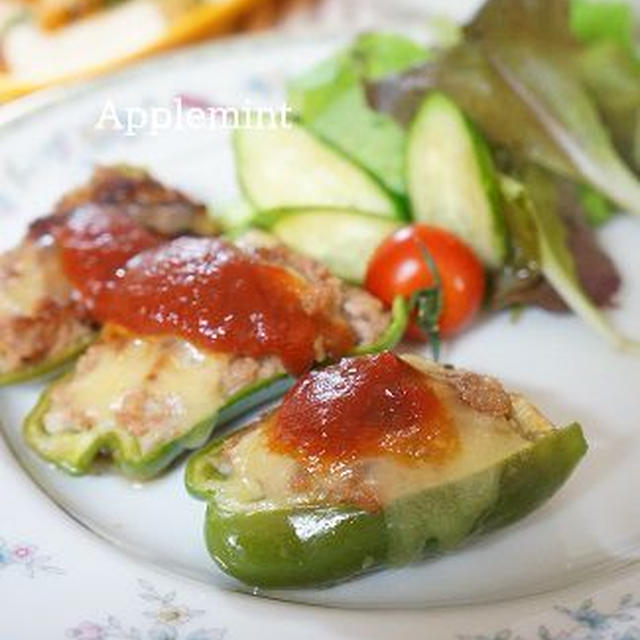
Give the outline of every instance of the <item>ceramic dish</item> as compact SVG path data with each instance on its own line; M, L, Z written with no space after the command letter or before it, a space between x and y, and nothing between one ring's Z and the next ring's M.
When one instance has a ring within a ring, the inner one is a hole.
M640 483L640 436L637 429L637 382L640 377L640 359L615 353L578 320L529 310L516 324L506 314L479 325L446 347L444 360L501 377L507 386L529 395L558 425L579 419L592 448L566 488L547 505L521 523L450 556L408 568L380 573L327 589L282 591L260 595L287 601L333 607L391 609L384 618L420 630L427 619L458 636L472 631L493 633L512 624L515 618L560 603L580 603L581 596L606 588L606 611L623 612L609 621L633 624L638 611L636 599L618 600L635 584L640 595L640 575L634 567L640 556L640 504L634 490ZM124 161L149 167L159 178L211 203L212 208L227 206L237 195L228 131L174 131L125 137L122 132L94 128L106 103L111 100L119 109L168 105L178 95L193 104L281 104L286 78L310 66L344 43L348 36L322 38L242 40L200 48L150 63L64 94L55 92L26 104L23 114L8 121L0 131L0 249L12 246L20 237L28 221L48 211L57 195L86 178L94 164ZM168 574L196 579L213 598L228 599L224 591L244 589L218 571L208 557L202 541L203 508L185 494L181 466L158 480L138 486L108 472L79 479L68 477L37 459L23 444L19 426L43 385L36 383L2 389L0 397L3 436L20 465L4 464L4 486L16 487L11 498L16 520L25 519L21 534L44 545L47 537L44 523L32 531L28 524L40 519L65 532L59 540L64 555L78 534L68 515L124 553L118 561L133 567L139 558ZM613 320L630 334L635 329L640 312L640 227L635 220L621 217L603 229L602 241L619 266L625 282ZM581 628L580 616L549 609L548 621L558 629ZM307 611L311 622L325 610L272 604L273 608L260 604L261 611ZM58 508L54 512L24 481L29 476ZM5 505L0 536L8 539L13 517ZM342 620L360 630L361 615L344 612ZM107 563L114 554L97 546L91 552L102 557L95 563ZM585 604L584 615L597 619L599 603ZM158 593L143 587L143 599L152 602ZM332 629L319 629L316 637L336 637ZM0 590L7 588L8 571L0 574ZM420 609L420 613L399 613L398 609ZM516 639L515 631L495 637Z

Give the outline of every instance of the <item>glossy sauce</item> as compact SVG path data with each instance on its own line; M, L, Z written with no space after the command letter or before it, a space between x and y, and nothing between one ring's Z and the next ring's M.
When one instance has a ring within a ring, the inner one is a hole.
M408 463L420 461L442 462L459 448L459 435L448 413L426 377L391 352L345 360L335 365L309 373L291 389L269 423L269 445L272 450L298 458L310 467L324 467L370 457L391 456Z
M60 248L63 268L86 307L95 315L99 301L105 290L113 285L119 271L132 256L167 240L148 230L129 216L114 207L93 205L77 208L51 229Z
M341 316L333 318L327 313L306 311L302 295L314 295L310 284L284 267L267 262L258 255L244 251L220 239L182 237L133 257L95 300L94 313L100 321L115 323L139 335L177 335L206 349L251 357L279 356L289 371L298 374L308 369L316 359L316 343L320 338L327 356L334 358L343 355L354 345L355 338L351 329Z

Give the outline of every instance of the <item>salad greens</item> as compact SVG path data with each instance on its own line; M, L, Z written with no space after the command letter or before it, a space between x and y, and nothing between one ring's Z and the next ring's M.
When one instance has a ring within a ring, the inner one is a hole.
M603 40L613 41L627 50L633 52L634 48L634 19L632 7L628 2L612 1L606 2L590 0L572 0L570 7L569 24L570 32L582 42L587 44L598 43Z
M489 0L464 30L464 40L415 69L373 84L368 93L373 107L391 115L406 126L412 122L427 95L436 90L448 94L478 126L492 146L499 166L513 179L520 178L514 167L538 166L573 185L588 221L595 226L607 222L617 208L640 215L640 182L636 174L640 165L640 62L634 42L633 12L628 5L579 0ZM598 289L576 269L576 236L590 245L585 253L593 252L593 243L584 231L571 235L559 211L555 181L539 178L548 175L545 171L527 170L527 174L539 177L514 184L502 181L503 207L512 238L512 253L503 271L527 275L517 284L521 287L531 286L531 302L541 297L540 278L544 278L571 308L619 347L636 346L618 334L599 311L584 289ZM528 250L523 250L517 235L524 230L530 239L532 228L538 242L527 242ZM617 277L590 274L615 290ZM612 264L596 256L608 273ZM597 296L608 302L611 296L605 292Z
M627 170L610 151L609 132L602 124L613 127L613 138L620 152L629 159L629 150L625 147L633 140L640 118L640 62L633 44L634 25L631 5L624 3L597 2L592 0L532 0L493 0L488 2L466 30L469 40L479 43L486 56L498 66L505 65L501 72L511 76L511 82L529 87L542 105L540 120L549 119L547 126L572 162L582 178L606 193L603 176L585 167L585 163L599 161L597 168L605 175L620 180ZM610 199L628 209L622 190L617 198L610 195ZM573 151L567 146L573 136L581 149ZM629 197L639 189L636 180L634 188L627 184ZM554 135L552 119L558 120L561 127ZM617 191L614 183L610 191Z
M569 0L490 0L465 30L466 37L463 42L409 73L385 80L374 90L373 105L405 121L411 119L425 93L436 88L448 93L484 131L490 141L549 169L593 186L621 208L640 215L640 182L618 153L630 160L638 153L635 139L640 111L640 70L632 52L610 39L597 40L593 48L582 45L569 30ZM614 147L606 123L615 122ZM625 88L619 93L608 90L613 82ZM601 57L596 64L586 62L597 54ZM609 77L613 61L618 77Z
M534 55L525 46L503 46L493 59L494 65L513 91L528 107L549 134L572 167L571 175L593 186L625 210L640 215L640 183L616 152L594 105L582 84L552 58L538 54Z
M345 153L376 177L393 193L402 198L406 195L404 160L406 137L404 130L389 116L375 111L368 105L365 90L365 81L374 81L424 62L430 57L429 51L404 36L382 33L373 33L360 36L351 47L319 65L292 82L289 88L290 102L302 121L311 131Z
M616 211L614 206L601 193L587 185L579 185L579 193L580 201L583 207L587 221L592 226L597 227L606 223L615 215Z
M529 266L533 262L547 280L560 295L569 308L606 339L613 347L640 352L640 342L633 341L621 335L585 292L581 284L575 262L567 240L567 229L558 212L558 191L552 179L542 170L530 166L524 183L504 175L501 182L503 195L524 219L521 224L533 223L537 232L535 244L529 239L527 259Z
M607 222L620 209L640 216L640 67L633 12L626 3L591 0L488 0L471 22L454 37L430 50L401 35L371 32L290 83L288 96L298 119L292 131L259 135L249 131L236 138L238 169L244 193L255 209L241 221L268 227L289 244L322 261L338 275L362 282L372 250L404 218L445 228L470 245L493 275L492 308L531 303L550 310L572 309L617 347L636 347L613 328L597 307L610 305L621 281L614 265L598 245L592 229ZM325 225L355 244L366 227L364 249L341 259L346 242L322 236Z
M636 172L640 174L640 61L637 56L633 56L614 42L604 41L584 49L577 61L581 78L596 103L603 121L609 130L617 150Z

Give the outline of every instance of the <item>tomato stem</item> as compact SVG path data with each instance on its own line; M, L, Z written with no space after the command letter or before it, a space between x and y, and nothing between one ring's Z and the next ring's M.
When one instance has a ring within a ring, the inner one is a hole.
M426 245L416 238L416 242L433 277L434 285L430 287L417 290L412 295L409 302L412 311L415 311L415 322L428 336L435 362L439 360L441 348L441 336L439 322L443 309L444 303L441 277L434 260Z

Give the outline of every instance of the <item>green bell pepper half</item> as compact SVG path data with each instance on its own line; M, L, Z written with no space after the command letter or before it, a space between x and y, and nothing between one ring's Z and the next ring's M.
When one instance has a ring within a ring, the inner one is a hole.
M206 543L210 555L225 572L249 585L261 588L284 588L322 586L342 581L375 569L402 565L452 550L481 535L510 524L524 517L550 498L564 483L588 448L579 424L575 423L562 429L552 430L527 446L493 465L450 482L410 494L376 511L370 511L346 504L329 505L325 504L233 512L218 505L211 483L224 483L224 479L212 463L224 440L215 441L192 457L187 467L186 486L192 495L208 502L205 526Z
M195 425L177 438L160 444L147 453L142 453L136 436L122 430L112 430L96 434L90 430L49 434L44 427L44 417L50 407L50 397L56 385L63 383L74 372L70 372L55 380L44 390L37 404L24 421L23 434L28 444L38 455L72 475L81 475L89 472L96 457L102 452L109 452L117 466L127 475L140 479L148 479L157 475L183 452L199 448L207 442L215 427L253 409L259 405L283 394L293 382L293 378L285 374L255 383L240 391L229 399L209 417ZM402 338L409 318L408 304L403 298L397 298L392 307L389 326L375 343L358 346L350 355L376 352L391 348Z

